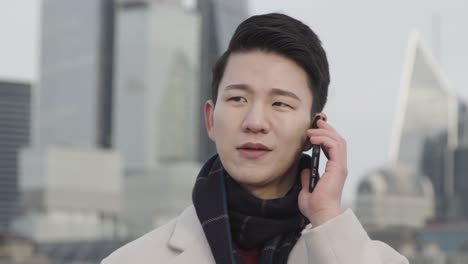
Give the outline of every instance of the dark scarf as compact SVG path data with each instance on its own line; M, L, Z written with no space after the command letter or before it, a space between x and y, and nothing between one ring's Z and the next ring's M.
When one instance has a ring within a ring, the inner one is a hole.
M239 264L243 262L236 249L240 247L246 249L256 248L261 250L260 263L287 263L288 256L300 236L303 229L308 221L298 210L297 198L301 189L299 176L289 192L282 198L267 200L257 198L248 193L227 174L217 154L207 161L201 170L196 180L192 196L195 209L207 239L216 263L229 264ZM302 155L298 171L308 167L311 158L307 155Z

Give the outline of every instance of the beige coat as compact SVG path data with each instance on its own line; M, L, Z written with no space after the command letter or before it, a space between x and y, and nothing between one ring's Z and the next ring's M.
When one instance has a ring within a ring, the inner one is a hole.
M342 214L320 226L313 228L306 228L290 254L288 263L339 264L407 264L407 260L389 246L379 241L374 241L370 239L352 211L348 209ZM205 236L193 206L190 206L177 218L165 225L122 247L103 260L101 264L139 264L168 263L172 264L193 263L200 263L204 264L215 263Z

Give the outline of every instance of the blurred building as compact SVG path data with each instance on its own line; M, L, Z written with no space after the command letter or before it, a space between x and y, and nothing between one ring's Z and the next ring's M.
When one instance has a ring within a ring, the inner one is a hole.
M165 224L178 215L188 206L192 203L191 199L193 186L194 181L200 168L199 164L189 163L179 163L177 166L173 164L165 165L161 165L155 173L155 175L149 174L126 176L124 182L124 190L123 219L128 227L128 234L132 237L139 236L158 226Z
M25 83L8 81L0 81L0 233L7 233L10 227L11 221L17 212L18 188L18 153L20 148L29 144L30 138L30 119L31 97L31 86Z
M39 244L32 240L20 236L6 235L0 235L0 264L57 264L55 263L65 264L77 263L84 264L95 264L99 263L106 257L116 249L131 241L124 239L117 239L111 240L101 239L90 241L43 242Z
M202 113L203 106L207 99L211 98L211 83L212 77L211 70L215 62L227 48L232 35L239 24L248 17L248 5L247 0L239 0L235 1L223 0L198 0L198 5L201 15L201 41L200 90L197 112ZM208 136L204 125L200 125L199 128L199 149L198 160L203 163L216 152L215 145ZM204 115L199 115L199 123L204 124Z
M455 186L454 190L458 203L456 208L460 211L457 211L455 215L456 219L463 219L468 221L468 145L456 147L454 154L454 176L455 180L454 184Z
M414 32L410 37L404 69L400 98L391 146L390 160L389 164L368 174L359 185L356 203L357 215L368 228L382 228L398 225L414 227L422 227L428 219L433 217L435 203L439 195L434 196L433 183L426 177L431 175L423 175L428 172L421 168L424 152L425 140L444 131L451 131L453 125L448 118L452 110L453 97L440 77L440 73L432 58L423 45L420 36Z
M48 0L42 2L42 20L41 31L39 88L35 95L34 138L34 145L38 147L54 144L76 145L96 147L110 147L111 136L113 43L113 26L114 15L113 0Z
M200 40L199 36L200 24L199 15L194 10L172 1L139 1L121 1L118 6L116 15L115 76L113 144L125 157L126 175L152 172L163 163L187 161L196 161L198 150L198 140L197 135L200 112L197 108L197 99L199 95L199 54Z
M457 98L453 90L449 89L446 81L443 77L440 69L431 55L424 45L419 34L414 33L410 37L406 61L404 68L401 91L390 149L390 158L392 163L401 163L419 170L421 168L424 143L426 139L439 135L443 133L447 133L447 144L454 147L457 143ZM446 178L450 178L453 175L447 175Z
M42 1L42 12L39 84L33 94L33 118L32 126L33 136L31 145L21 151L19 158L19 185L21 204L19 215L14 224L15 231L26 237L38 242L68 241L111 238L121 235L125 231L118 219L122 206L121 196L123 167L120 155L111 149L112 93L114 2L110 0L86 0L82 1L62 0Z
M47 261L43 264L53 264L57 263L64 264L95 264L99 263L117 249L130 242L130 240L122 239L107 240L105 239L97 239L99 240L87 241L75 241L59 242L43 243L36 248L32 260L36 260L37 256L45 256ZM31 262L31 264L41 264L38 262ZM17 264L23 264L22 262Z
M356 203L356 213L370 233L372 238L385 241L405 255L413 263L467 263L468 255L463 245L468 240L467 231L468 216L467 212L468 194L468 118L467 107L448 86L434 59L424 46L418 34L412 34L410 38L407 57L403 75L400 98L390 151L390 160L388 164L369 173L359 185Z
M468 263L468 252L464 247L468 230L466 226L446 226L444 227L432 226L421 228L401 227L390 227L383 229L370 231L369 236L373 239L383 241L408 258L410 264L463 264Z
M463 205L468 202L466 192L468 188L468 182L466 178L466 166L468 159L466 152L468 138L467 129L468 120L466 110L466 106L448 85L434 59L422 43L418 35L413 35L410 41L410 47L403 82L403 87L391 148L391 158L394 163L401 163L419 170L431 179L436 197L436 219L468 219L467 209Z
M116 10L116 24L114 97L113 146L124 156L125 166L123 219L128 226L131 235L138 236L167 221L178 214L191 203L191 194L194 181L201 167L197 161L199 145L198 133L201 110L198 105L199 92L200 54L200 16L195 6L188 5L185 1L119 1Z
M441 70L423 44L419 35L415 33L410 38L407 57L402 80L402 87L390 151L390 166L396 168L401 167L408 168L415 172L406 177L420 178L423 174L431 183L419 180L423 184L425 189L429 183L433 187L435 215L431 218L429 213L426 219L435 221L444 220L456 221L468 218L466 204L468 200L468 188L467 171L468 157L467 153L468 145L468 120L467 107L448 86L442 75ZM369 199L369 195L362 192L369 186L375 185L378 180L367 178L360 184L357 208L365 208L364 200ZM407 224L405 219L409 216L403 215L397 216L402 218L401 224ZM414 182L416 179L407 179L406 182ZM415 190L413 195L420 195ZM421 208L414 207L416 212Z
M356 203L356 213L360 219L362 224L369 230L379 229L392 226L423 227L427 219L432 218L434 211L434 194L431 182L427 177L410 168L401 165L399 166L381 168L369 173L359 185Z
M465 206L468 201L468 180L467 182L468 147L465 143L453 148L447 147L447 134L443 133L437 136L427 139L424 146L424 153L422 165L422 169L429 177L434 184L435 193L437 194L436 213L436 217L435 221L449 221L468 220L468 208ZM447 170L450 170L453 175L453 182L447 181L446 176Z
M31 240L20 236L0 234L0 263L5 264L47 264L49 263L45 257L38 254L35 254L34 250L37 245Z
M108 239L125 236L126 231L119 218L122 205L122 164L120 156L112 150L97 150L92 148L80 147L51 146L44 150L27 149L20 152L20 169L19 173L21 196L20 216L15 221L15 231L24 236L39 242L68 241L102 239Z
M437 209L437 220L446 220L450 221L463 219L468 220L468 208L466 204L468 201L468 165L468 130L467 105L459 99L457 103L458 130L456 146L451 147L448 143L448 136L447 132L426 139L424 147L424 153L422 165L422 169L431 179L434 183L434 188L438 194ZM447 179L446 174L454 175Z

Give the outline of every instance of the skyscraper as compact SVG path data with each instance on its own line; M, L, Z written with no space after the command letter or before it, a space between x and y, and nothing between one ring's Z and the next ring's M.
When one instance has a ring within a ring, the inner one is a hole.
M201 49L200 92L199 111L202 112L202 108L206 100L211 98L211 81L212 77L211 72L212 67L215 62L227 48L231 37L238 24L248 17L247 7L247 0L234 1L224 0L199 0L198 5L202 18L201 40L202 38ZM205 162L209 157L215 153L215 146L207 134L204 124L204 116L200 114L199 139L200 145L198 161Z
M436 208L436 215L438 220L457 220L464 219L468 220L468 208L465 206L468 201L468 183L467 179L468 163L468 138L467 129L468 125L467 112L467 107L465 103L459 99L457 102L457 132L456 145L451 147L448 143L448 132L444 131L437 135L427 138L425 141L423 152L423 159L421 165L421 169L432 181L437 195Z
M457 99L453 90L449 89L447 83L434 59L423 44L419 34L415 33L410 36L400 95L390 149L390 161L405 164L414 168L420 168L422 160L424 141L428 138L441 134L443 132L447 132L447 144L455 147L457 140Z
M96 147L109 147L111 138L112 88L113 44L113 0L85 0L81 1L67 0L49 0L42 3L42 27L40 59L40 76L38 93L35 112L39 114L35 116L34 145L39 146L44 146L52 144L78 145Z
M194 181L200 167L197 158L199 146L198 135L201 110L198 106L199 95L200 39L200 16L196 9L181 1L119 1L116 14L115 75L113 137L113 147L123 154L125 164L124 205L123 219L129 227L130 234L136 236L149 231L156 225L162 224L178 214L191 203L191 193Z
M197 136L200 112L197 108L199 84L199 75L200 21L198 13L176 1L147 2L143 1L121 1L117 7L115 55L115 77L113 129L113 146L122 153L125 159L127 175L133 174L152 173L162 162L196 162L199 144Z
M431 55L425 47L418 32L410 35L404 68L400 95L390 149L390 159L389 164L368 175L360 184L357 197L357 213L364 221L368 221L371 225L383 227L387 224L417 226L423 226L426 220L433 217L435 207L436 216L442 209L441 205L448 205L440 200L446 197L440 193L447 193L449 185L453 187L453 171L447 165L447 146L454 147L457 141L457 114L455 110L458 104L454 92L449 90L445 80ZM387 211L376 213L379 209L388 207L387 203L393 204L390 215L386 215ZM438 142L427 149L430 141ZM394 221L390 221L390 217L394 217ZM432 162L426 164L427 159Z
M30 118L31 96L31 88L29 84L18 82L6 81L1 81L0 84L0 233L7 232L10 228L11 221L17 212L18 192L18 155L19 149L28 145L30 140Z
M390 166L406 168L415 172L406 176L413 178L405 180L408 184L416 180L420 182L420 188L427 185L422 177L430 179L433 190L434 198L435 218L439 220L449 219L453 220L468 219L464 205L468 201L466 193L468 189L468 181L466 181L466 165L468 161L468 156L466 150L466 108L457 96L454 91L449 88L441 70L422 42L419 34L413 33L410 38L403 76L400 96L390 149ZM362 199L360 207L364 208L364 190L367 183L376 183L375 179L364 179L361 185L358 201ZM380 184L388 185L396 179L392 179ZM429 220L431 214L421 214ZM421 206L413 205L416 210L420 210ZM405 217L400 208L400 217ZM413 193L419 193L416 188ZM405 203L402 208L411 203ZM424 196L418 196L427 200Z
M436 196L436 218L444 218L454 213L456 205L455 185L454 156L459 140L459 122L458 118L460 102L455 93L449 86L435 60L422 43L419 35L414 34L410 40L410 47L408 54L399 107L394 129L391 151L391 161L406 164L422 172L430 178L433 184Z
M435 60L421 41L421 37L417 34L411 34L404 72L399 102L390 149L390 161L397 164L403 164L423 173L431 180L436 197L435 202L436 215L446 214L449 209L448 196L453 196L453 158L447 147L455 148L457 140L457 131L456 108L458 104L454 92L450 90Z
M49 0L42 1L41 46L40 54L39 83L33 99L33 139L29 147L20 151L19 168L19 186L21 197L21 207L20 214L14 225L16 231L39 242L45 241L105 238L113 237L122 230L117 220L121 208L122 166L120 155L111 149L113 38L114 0Z
M468 203L468 105L465 103L460 103L459 114L458 113L459 121L459 137L458 146L455 152L454 157L455 157L454 161L455 163L454 168L455 178L455 191L460 197L461 213L464 217L464 219L468 219L468 206L466 206Z

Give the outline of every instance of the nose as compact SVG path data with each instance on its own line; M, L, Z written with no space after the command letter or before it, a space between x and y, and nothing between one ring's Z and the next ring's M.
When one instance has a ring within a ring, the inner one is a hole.
M242 128L244 132L259 133L268 133L270 129L270 125L269 124L267 111L263 108L261 104L255 104L257 105L252 105L246 114L242 124Z

